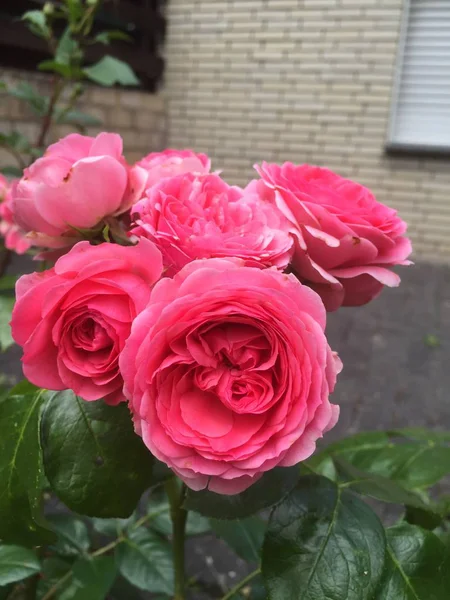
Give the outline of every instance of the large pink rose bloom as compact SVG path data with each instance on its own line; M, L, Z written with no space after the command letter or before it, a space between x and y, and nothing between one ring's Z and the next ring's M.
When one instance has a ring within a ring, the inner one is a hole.
M206 259L190 263L172 279L164 278L154 287L149 304L133 323L132 332L120 357L120 366L137 431L153 454L172 468L190 488L197 490L205 488L224 494L238 493L250 486L265 472L277 466L291 466L309 457L314 451L317 439L336 423L339 409L329 402L329 394L333 390L340 363L329 347L324 333L326 312L319 296L291 275L282 274L274 269L263 270L245 267L239 259Z
M23 374L35 385L52 390L70 389L86 400L104 399L109 405L123 401L122 380L118 365L119 355L131 330L131 323L148 302L152 285L159 279L162 269L161 254L149 240L141 240L137 246L125 247L113 244L91 245L87 242L80 242L56 262L55 267L45 272L22 276L16 284L16 300L11 323L13 339L23 348Z
M282 217L270 203L261 201L258 195L252 192L246 193L241 188L229 185L216 174L197 176L190 172L176 177L164 179L146 191L146 196L132 208L132 217L136 225L131 232L139 237L147 237L156 243L163 255L164 263L170 276L192 260L203 258L232 256L244 259L249 266L286 268L293 252L293 239L281 226Z
M183 150L167 149L161 152L154 152L149 154L135 164L144 169L147 174L145 189L159 182L161 179L178 175L189 172L200 175L209 173L211 166L210 158L206 154L196 153L190 150Z
M122 139L118 134L102 133L95 138L74 134L69 135L49 147L43 157L37 160L26 169L13 195L15 219L25 231L30 232L34 245L57 248L73 244L80 237L77 230L84 230L92 228L99 224L105 217L119 214L125 211L141 196L145 183L145 171L139 167L131 168L127 165L122 155Z
M302 281L306 282L320 294L328 310L335 310L341 306L356 306L365 304L378 295L385 285L391 287L399 285L400 277L389 269L395 265L408 265L407 257L411 254L411 241L404 236L407 227L394 210L376 201L370 190L355 182L343 178L327 169L308 165L296 166L289 162L282 165L263 163L257 170L262 179L258 186L262 197L274 201L289 221L296 240L296 248L291 267Z
M12 190L17 184L17 180L10 182L0 174L0 234L4 239L4 244L6 248L19 254L23 254L30 248L31 244L27 238L25 232L19 227L15 221L13 211Z

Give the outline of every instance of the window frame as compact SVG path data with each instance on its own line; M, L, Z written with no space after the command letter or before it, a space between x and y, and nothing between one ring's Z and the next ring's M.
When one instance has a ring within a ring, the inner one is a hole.
M403 69L410 16L412 0L404 0L402 11L395 64L394 68L393 79L387 136L385 147L385 153L388 155L410 155L416 157L420 157L441 158L450 157L450 139L448 145L438 145L424 144L420 142L414 143L408 143L396 142L394 134L398 110L402 71Z

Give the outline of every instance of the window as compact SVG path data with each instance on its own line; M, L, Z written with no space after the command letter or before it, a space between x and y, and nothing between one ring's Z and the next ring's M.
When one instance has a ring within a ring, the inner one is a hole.
M450 0L406 0L400 44L389 135L389 148L414 149L436 151L450 151Z
M89 50L87 56L88 62L96 62L106 53L111 54L127 62L133 67L145 89L155 91L162 76L164 63L160 55L160 48L165 34L165 20L162 14L164 7L164 0L117 0L104 3L96 18L94 30L121 29L133 38L131 42L114 41L107 49L101 44L95 44ZM0 66L34 70L39 62L49 57L45 43L31 33L19 18L24 11L39 8L44 4L44 0L0 0Z

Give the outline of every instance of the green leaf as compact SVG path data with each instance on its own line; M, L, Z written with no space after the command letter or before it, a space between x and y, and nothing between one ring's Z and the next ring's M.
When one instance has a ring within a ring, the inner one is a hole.
M1 145L10 147L19 152L28 152L30 148L30 144L28 140L24 135L17 131L14 131L8 134L0 134L0 141Z
M52 72L57 73L62 76L66 78L70 78L73 74L72 67L68 65L57 62L56 60L49 59L40 62L37 66L39 71L48 72Z
M62 111L58 116L57 114L55 121L60 124L63 123L68 124L72 124L78 126L84 127L91 126L97 126L101 124L101 121L95 117L86 113L76 110L72 110L67 112Z
M70 584L64 592L60 596L60 600L104 600L113 584L117 574L117 568L113 556L100 556L89 559L80 558L73 564L73 576Z
M174 594L173 581L173 569L171 549L168 543L153 532L140 528L131 531L126 539L116 549L116 561L121 574L131 583L142 590L164 593L170 595Z
M34 552L26 548L14 545L0 545L0 586L2 586L25 579L39 572L41 567L39 560Z
M83 72L77 65L82 56L82 52L79 43L72 37L69 25L64 31L60 39L56 50L54 59L44 61L38 64L38 69L44 71L54 71L66 78L76 78L83 77Z
M437 431L416 427L410 427L408 428L403 428L389 431L390 436L399 436L413 440L426 443L432 445L450 443L450 431Z
M65 4L68 10L69 18L70 23L76 24L79 19L83 16L84 8L83 4L81 0L65 0Z
M14 304L14 298L4 296L0 296L0 348L3 353L5 351L14 344L14 340L12 338L10 325L9 325Z
M170 515L170 506L165 495L159 498L152 495L149 500L147 511L149 518L147 522L150 528L163 535L171 535L172 531L172 523ZM209 520L194 512L188 512L185 531L187 536L206 534L210 529Z
M47 519L58 536L58 542L53 546L57 554L64 556L76 556L79 554L86 554L90 546L90 541L87 528L85 524L80 518L67 514L55 514L53 515L48 515Z
M0 168L0 172L7 177L11 177L13 178L17 177L19 178L23 175L23 171L19 168L14 166L6 166Z
M37 600L41 600L50 589L71 570L71 563L58 557L50 557L43 560L41 572L41 576L38 582L36 596ZM63 588L62 586L58 588L61 593Z
M388 433L383 431L374 431L370 432L364 432L353 435L337 441L329 445L321 454L330 455L344 453L355 453L359 451L372 451L385 448L390 443L390 439Z
M28 395L33 395L43 391L33 384L28 381L29 380L24 379L14 386L9 392L11 396Z
M424 508L412 506L407 506L404 518L408 523L420 526L425 529L434 530L443 522L443 516L439 512L438 507L431 506Z
M210 519L211 529L222 539L242 558L250 562L255 562L259 563L261 547L263 542L266 528L266 523L259 517L251 517L241 520L237 520L232 522L218 519Z
M56 393L46 406L42 420L42 442L45 471L53 490L68 507L79 513L97 517L128 517L133 511L141 495L151 484L153 457L136 434L126 405L108 406L103 401L85 402L69 391Z
M333 456L337 455L361 470L377 474L396 481L408 489L424 489L433 485L450 472L450 446L438 444L431 440L402 441L402 443L394 443L386 432L372 432L359 434L330 445L322 454Z
M53 541L54 535L45 529L45 523L41 516L41 498L42 476L41 454L39 442L40 411L44 398L43 391L22 395L18 395L13 392L0 402L0 534L0 538L5 542L12 542L27 545L35 545L47 541ZM23 390L26 384L19 384Z
M448 600L450 587L450 565L449 554L444 545L433 533L408 524L402 523L387 530L388 547L385 566L382 579L373 600Z
M21 18L23 20L26 22L30 30L36 35L45 39L48 39L50 36L50 30L47 24L46 17L43 11L39 10L31 10L24 13Z
M424 502L418 495L404 488L394 481L378 475L361 471L341 458L335 457L334 461L341 477L345 481L344 485L349 488L359 493L379 500L385 502L404 505L408 507L407 516L408 521L411 519L418 524L420 523L425 524L432 529L438 526L442 520L440 515Z
M254 514L279 502L295 485L299 477L298 468L296 466L287 468L277 468L267 472L254 484L242 493L233 495L221 495L205 490L197 492L188 490L184 505L186 509L195 511L207 517L223 519L230 519L243 518Z
M43 116L48 110L48 98L42 95L27 82L21 82L14 88L8 88L8 94L18 98L27 102L32 110L39 116Z
M187 520L186 525L186 535L191 536L204 534L210 531L210 524L208 519L194 512L188 512Z
M84 69L85 76L92 81L101 85L110 86L118 84L126 86L132 86L139 85L139 81L131 68L126 63L111 56L107 55L98 62L91 66Z
M337 479L337 472L332 457L324 453L319 453L314 455L307 460L300 463L300 472L305 475L310 474L313 470L317 475L322 475L334 481Z
M428 508L427 506L417 494L406 489L391 479L384 477L358 469L343 459L335 458L335 463L341 479L345 482L345 486L357 492L384 502L389 502L393 504L401 504L423 508Z
M14 291L16 282L19 277L18 275L3 275L0 279L0 291Z
M65 65L69 66L74 56L78 54L80 50L80 47L77 41L72 38L71 33L70 27L66 27L60 39L56 50L55 57L56 62Z
M193 512L189 512L187 517L186 528L186 536L200 535L206 533L210 530L209 521L204 517ZM169 512L169 507L167 507L167 512L163 512L152 519L149 523L150 527L156 531L164 535L170 535L172 532L172 525Z
M135 520L135 514L133 513L130 518L124 519L117 519L111 518L107 519L93 518L92 523L95 530L99 533L106 536L112 537L116 537L126 530L128 526L132 524Z
M382 575L386 549L386 542L383 528L378 518L368 505L346 490L342 490L333 482L321 476L304 476L296 487L272 513L262 552L262 573L271 600L316 600L328 598L334 600L371 600Z
M126 41L129 42L133 41L133 38L128 34L120 30L111 30L109 31L105 31L101 32L94 37L94 41L105 45L109 45L111 41L116 40Z
M265 587L263 583L261 575L252 580L249 585L249 595L247 596L248 600L268 600L267 592Z
M450 515L450 494L443 494L443 495L439 497L436 507L438 511L443 517L448 518Z

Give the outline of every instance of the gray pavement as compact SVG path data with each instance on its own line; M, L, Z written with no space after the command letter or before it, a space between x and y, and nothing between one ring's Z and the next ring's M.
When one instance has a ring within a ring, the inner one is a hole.
M397 289L385 289L379 297L364 307L343 309L329 315L327 330L330 344L339 354L344 364L333 398L341 407L341 415L338 425L327 437L329 441L357 431L409 426L422 426L441 429L450 429L450 363L450 267L425 264L418 264L399 270L403 282Z

